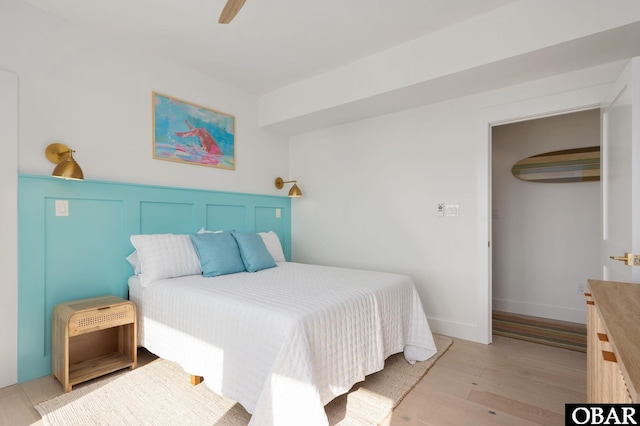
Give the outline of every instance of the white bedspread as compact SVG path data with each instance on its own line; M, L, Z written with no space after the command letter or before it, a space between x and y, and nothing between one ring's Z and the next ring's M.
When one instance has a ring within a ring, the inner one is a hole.
M324 405L372 373L381 370L387 357L402 350L409 362L426 360L437 351L414 284L409 277L392 274L282 262L277 267L253 273L246 272L212 278L188 276L155 282L143 288L135 276L129 280L130 298L138 307L139 344L159 356L179 363L189 374L203 376L205 384L218 393L239 402L252 414L251 425L327 425Z

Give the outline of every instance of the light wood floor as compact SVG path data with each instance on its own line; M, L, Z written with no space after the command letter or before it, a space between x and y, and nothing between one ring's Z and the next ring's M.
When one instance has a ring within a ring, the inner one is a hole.
M456 339L451 347L437 362L421 382L410 392L396 409L390 421L391 426L454 425L470 424L479 425L529 425L538 424L547 426L564 424L564 403L584 402L586 398L586 354L536 344L494 335L493 345L485 345ZM43 425L41 420L33 405L62 393L62 389L59 383L47 376L29 382L0 389L0 426ZM154 359L148 352L140 350L139 361L142 365Z
M391 426L458 425L468 424L479 425L564 425L564 403L586 402L586 354L565 349L561 349L494 335L492 345L484 345L456 339L451 347L407 396L394 411Z

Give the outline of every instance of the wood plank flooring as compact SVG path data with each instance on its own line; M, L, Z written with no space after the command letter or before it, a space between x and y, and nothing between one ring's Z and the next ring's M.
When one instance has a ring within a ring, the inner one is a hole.
M394 411L390 424L396 426L454 425L470 424L477 425L564 425L564 403L586 402L586 354L579 352L494 335L492 345L486 345L455 339L451 347Z
M455 339L453 344L429 372L403 400L386 424L393 426L455 425L469 424L478 425L564 425L564 404L571 402L584 402L586 398L586 354L494 335L493 345L486 345ZM48 376L28 382L0 389L0 426L27 426L43 424L33 405L62 393L61 385ZM141 349L138 358L141 365L154 359L153 355Z

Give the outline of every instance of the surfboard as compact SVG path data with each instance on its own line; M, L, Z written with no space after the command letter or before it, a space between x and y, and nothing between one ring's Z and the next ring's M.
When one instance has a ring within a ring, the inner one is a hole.
M519 179L532 182L557 183L571 182L600 181L600 146L590 147L555 151L532 156L519 161L512 167L512 174Z

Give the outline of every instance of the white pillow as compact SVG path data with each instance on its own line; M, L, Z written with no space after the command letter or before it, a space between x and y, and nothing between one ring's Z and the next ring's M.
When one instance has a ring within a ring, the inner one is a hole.
M126 257L127 262L129 263L134 270L135 275L141 275L141 267L139 257L136 249L130 255ZM224 231L211 231L207 230L203 227L196 233L200 234L205 233L221 233Z
M129 240L137 250L141 268L140 282L144 287L157 280L189 275L202 274L200 262L197 254L188 235L166 234L151 234L149 235L132 235Z
M262 232L258 233L262 238L265 245L267 249L273 258L275 262L280 262L286 261L280 241L276 233L272 231L266 232L268 233Z
M138 255L137 250L134 250L130 255L126 257L127 262L131 265L134 270L134 274L136 275L140 275L141 271L139 256Z
M206 233L220 233L225 232L220 230L214 231L206 230L203 226L197 233L199 234Z

